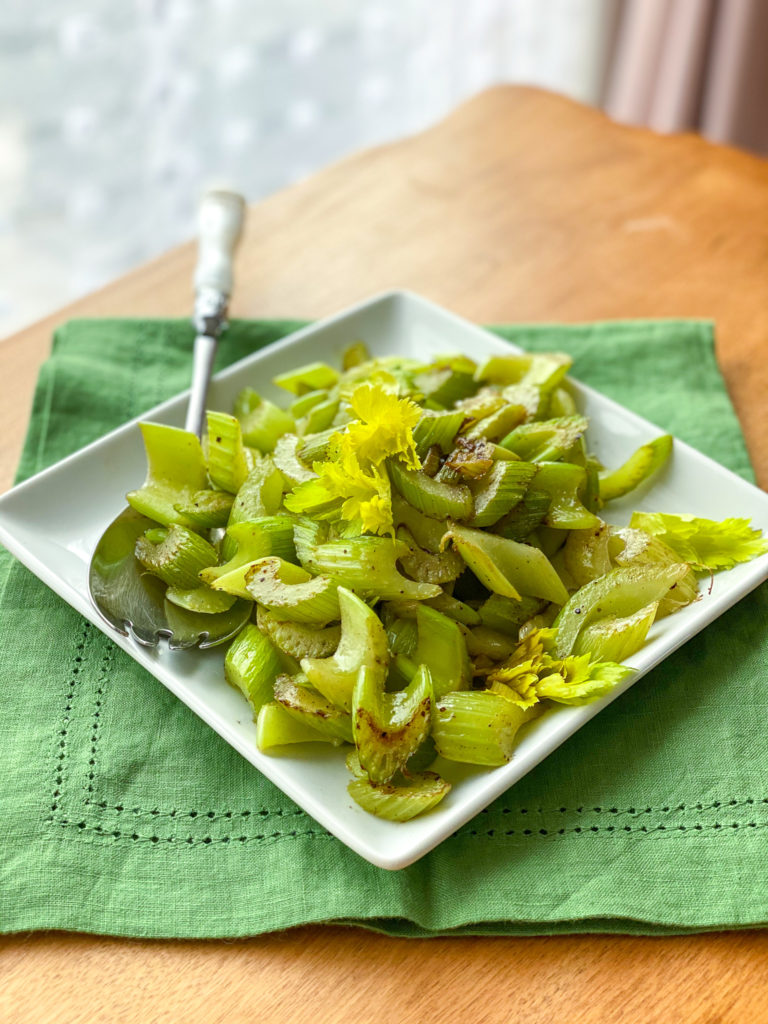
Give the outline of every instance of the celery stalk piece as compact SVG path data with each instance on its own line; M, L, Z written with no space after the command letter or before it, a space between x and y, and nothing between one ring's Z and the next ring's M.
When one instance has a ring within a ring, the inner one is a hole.
M363 341L359 340L346 348L342 355L342 366L344 373L369 361L371 357L366 345Z
M445 531L445 525L444 521L433 518L416 509L398 494L394 493L392 497L392 512L395 528L402 526L406 527L420 548L432 553L439 553L441 549L441 544Z
M537 548L481 531L453 525L446 533L445 540L451 540L471 570L488 589L503 596L520 599L521 595L539 597L563 605L568 599L568 593L554 568L544 554Z
M584 627L578 635L574 648L574 654L579 655L589 653L595 661L622 662L636 652L643 646L650 628L656 616L658 605L656 600L629 616L602 618Z
M416 613L422 605L428 608L433 608L464 626L480 626L480 617L472 606L456 599L452 594L447 594L443 591L435 597L431 597L424 601L383 601L379 609L383 624L388 627L398 618L406 618L411 623L416 623Z
M562 417L575 415L577 412L576 404L570 392L564 387L556 387L550 396L548 413L551 418Z
M444 454L448 452L465 419L464 412L451 410L443 412L433 412L425 411L422 417L413 429L413 436L418 455L423 458L431 447L437 445Z
M481 388L472 396L454 403L456 410L462 412L464 416L462 431L470 429L483 419L493 414L508 404L499 388L486 386Z
M313 434L302 437L296 449L296 455L303 462L312 465L316 462L327 459L330 449L331 439L339 433L339 428L334 426Z
M686 515L634 512L630 523L631 527L642 529L657 537L676 552L680 558L700 571L715 571L732 568L738 563L749 561L768 551L768 540L761 531L751 527L748 519L730 518L720 521Z
M247 624L229 646L225 659L224 668L225 677L230 684L241 690L251 705L255 716L263 704L273 700L273 686L278 675L284 671L284 664L280 654L268 638L254 624Z
M274 748L302 743L313 742L329 743L337 745L335 738L320 732L314 727L292 715L280 704L274 701L262 705L258 713L256 736L256 746L262 752L273 752Z
M500 441L500 445L515 453L524 461L537 463L542 462L554 462L563 457L588 428L588 420L579 414L545 421L522 424L509 433Z
M609 528L609 551L616 566L649 565L665 565L680 564L680 555L660 539L641 529L627 528L619 529ZM675 612L686 606L696 599L698 594L698 581L693 567L687 562L688 570L669 592L660 600L656 618L659 619Z
M455 598L451 595L444 592L435 597L427 600L423 604L434 609L466 626L475 626L481 623L480 615L475 608Z
M337 583L325 575L312 576L304 570L278 557L268 557L255 562L247 571L245 584L251 598L284 619L308 625L325 626L339 619L339 600L337 594Z
M486 527L494 524L521 501L537 471L531 463L501 461L495 463L489 472L481 479L471 486L474 502L474 513L468 524L474 527Z
M561 529L586 529L599 527L602 521L585 507L579 495L586 483L586 472L584 468L570 463L558 462L540 462L538 466L538 471L531 485L532 489L547 494L550 498L550 507L543 520L545 525Z
M505 386L501 392L503 400L508 404L515 406L522 406L525 411L524 423L536 419L544 419L549 404L548 395L541 387L529 384L519 383Z
M408 553L408 547L400 541L370 536L364 536L319 545L312 550L311 556L306 562L307 568L313 573L326 575L363 597L374 597L384 599L412 598L417 600L430 598L439 594L441 588L438 584L421 583L408 579L399 572L396 565L396 561Z
M428 552L419 547L407 527L402 526L397 529L396 539L407 545L408 552L400 556L400 562L404 571L414 580L421 583L437 584L448 583L456 579L465 570L464 562L456 551L448 550L437 553Z
M471 685L472 673L467 647L462 630L458 623L432 608L420 607L417 612L418 643L413 658L417 664L427 666L431 675L436 699L453 690L466 689Z
M135 556L144 567L169 585L182 589L192 589L200 585L198 573L207 566L215 564L217 557L216 549L200 535L182 526L174 525L161 532L165 534L155 542L158 531L151 531L149 538L146 534L136 539Z
M248 572L255 562L265 557L276 556L290 562L297 560L293 540L294 522L287 515L260 518L233 524L227 530L227 538L235 547L235 552L229 560L220 565L213 565L201 571L200 578L213 589L251 600L245 581Z
M307 415L313 407L329 399L330 393L328 389L319 389L308 392L294 400L289 407L289 411L293 418L297 421Z
M273 453L274 464L289 484L296 485L317 478L317 474L298 458L297 450L302 441L296 434L287 434L278 440Z
M518 730L532 715L502 695L488 691L460 691L449 693L435 702L432 720L432 733L438 753L447 760L487 766L501 766L509 761L513 751Z
M518 646L517 639L508 633L495 630L482 625L464 631L467 651L473 659L481 655L485 655L494 661L500 661L512 655Z
M451 787L449 783L433 772L416 772L408 775L401 784L389 783L377 786L364 777L355 778L347 785L348 792L355 802L367 812L386 820L397 822L405 822L432 809L447 795Z
M516 600L493 593L478 609L480 624L488 628L516 638L521 625L546 607L546 601L539 598L529 597L524 597L520 600Z
M429 733L432 701L432 681L428 668L422 664L404 691L386 694L377 671L362 665L354 689L352 707L353 735L361 766L373 784L383 784L389 782L397 772L404 769L409 758L417 750Z
M256 454L255 463L236 495L228 521L228 529L238 523L274 515L281 509L284 482L282 474L277 470L270 456L260 456ZM237 548L236 542L228 533L222 542L221 555L223 559L230 559L235 555Z
M602 507L603 503L600 494L599 474L602 470L602 465L594 456L590 456L587 452L585 439L582 435L574 444L563 457L563 461L580 466L584 469L585 476L584 483L579 492L582 503L591 512L595 513Z
M564 529L560 529L542 525L531 537L529 542L542 550L547 557L554 563L554 559L564 546L568 535L568 531Z
M476 392L477 385L474 379L474 363L470 369L471 360L466 360L466 365L462 365L463 356L442 364L439 361L413 375L413 382L417 390L423 395L424 399L447 408L455 402L466 398Z
M517 384L526 384L551 390L560 384L572 365L571 357L562 353L544 353L532 355L516 354L490 357L476 370L475 380L503 386Z
M151 423L141 423L140 427L144 442L148 465L147 475L141 489L127 493L128 504L141 514L166 526L176 524L195 529L196 525L193 519L177 511L175 505L191 503L194 495L207 488L208 474L200 442L194 434L172 427Z
M311 560L313 550L319 545L327 542L329 531L327 522L319 522L307 517L301 516L294 521L294 543L299 562L305 567Z
M605 502L620 498L633 490L655 473L666 463L672 453L673 439L671 435L663 435L638 448L622 466L612 471L599 474L599 491L600 499Z
M178 503L174 507L179 514L194 524L193 528L197 530L220 528L226 526L235 497L229 492L206 489L197 492L188 500Z
M392 655L403 654L409 657L413 658L418 642L418 633L415 620L398 618L392 621L387 629L388 646Z
M207 411L208 462L208 470L211 480L216 487L234 494L240 490L249 473L249 466L240 423L236 418L225 413Z
M689 566L682 563L662 566L639 565L616 569L580 588L568 601L559 613L554 623L557 633L554 652L559 659L572 654L581 630L596 620L612 617L623 617L631 615L653 602L661 601L665 594L685 576Z
M491 443L481 438L473 440L463 436L456 439L455 447L450 451L440 472L437 479L441 481L450 483L461 482L469 482L484 477L494 465L494 452Z
M338 745L342 742L353 743L352 718L349 712L333 704L320 694L299 683L292 677L280 674L274 682L274 699L296 720L315 729Z
M261 607L257 607L257 626L281 651L298 660L309 658L326 658L332 655L339 645L341 630L339 625L328 626L322 629L280 619L278 615Z
M578 588L608 572L613 568L609 547L613 529L604 523L593 529L576 530L569 531L564 548L564 566Z
M245 445L266 453L273 451L276 444L280 437L295 430L295 421L293 415L268 400L262 398L252 388L245 388L235 399L234 414L241 424L243 441Z
M339 373L333 368L322 362L313 362L305 365L295 370L273 377L273 383L295 395L300 396L314 390L332 388L339 381Z
M441 450L438 445L432 445L422 457L421 471L427 476L433 478L437 475L440 469L441 459Z
M300 435L311 435L327 429L332 426L335 417L339 409L339 397L332 397L313 406L304 418L300 422L299 431Z
M552 501L550 495L534 489L529 489L520 502L498 521L493 525L493 532L512 540L523 541L540 525L549 511Z
M227 611L232 607L237 599L235 595L213 590L206 586L200 586L189 589L174 587L168 587L165 596L166 600L183 609L200 614L216 614Z
M464 436L470 439L485 439L489 441L498 442L526 420L527 410L523 404L506 404L491 414L480 419L464 431Z
M438 519L454 518L460 520L469 519L473 513L473 501L470 489L465 484L446 484L433 479L418 471L405 469L398 461L390 459L387 464L393 486L413 507L429 516Z
M387 636L383 626L376 613L351 591L343 587L338 587L338 601L341 619L341 637L335 652L330 658L304 658L301 662L301 668L312 685L332 703L349 711L352 707L353 693L361 668L366 667L382 688L384 683L390 659Z

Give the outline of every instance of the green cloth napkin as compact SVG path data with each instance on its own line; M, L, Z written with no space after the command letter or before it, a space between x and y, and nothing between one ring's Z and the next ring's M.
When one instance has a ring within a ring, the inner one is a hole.
M351 922L397 935L520 934L597 931L664 933L760 925L768 921L768 731L765 727L768 601L765 587L747 598L639 682L491 806L426 857L399 873L374 868L324 831L156 681L3 551L0 566L0 680L3 696L3 804L0 870L0 926L3 930L66 929L146 937L238 937L310 922ZM564 349L574 356L573 374L750 479L752 470L714 358L710 324L671 321L496 328L496 332L532 351ZM42 369L20 471L26 477L188 385L191 330L183 321L71 321L57 332L52 356ZM301 326L284 322L234 322L220 348L220 364L235 360Z

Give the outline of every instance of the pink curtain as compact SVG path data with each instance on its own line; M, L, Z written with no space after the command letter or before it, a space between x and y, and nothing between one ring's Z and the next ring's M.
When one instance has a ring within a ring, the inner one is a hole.
M716 141L736 144L760 152L768 152L768 0L625 0L603 105L610 116L623 122L646 125L662 132L697 130Z

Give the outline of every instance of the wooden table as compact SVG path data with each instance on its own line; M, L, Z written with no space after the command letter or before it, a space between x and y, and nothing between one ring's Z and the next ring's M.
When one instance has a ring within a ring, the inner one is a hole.
M719 358L762 485L768 485L768 162L688 136L665 138L613 125L600 114L539 91L506 87L484 93L422 136L353 157L252 208L237 268L236 316L322 316L391 285L409 287L478 322L580 320L648 316L707 316L716 322ZM584 936L550 938L395 940L351 929L313 927L237 942L131 941L65 934L16 935L0 940L0 1017L15 1022L235 1022L243 1020L401 1024L437 1020L443 1024L513 1022L738 1022L768 1020L762 990L768 959L768 933L746 932L667 938ZM187 244L0 344L0 490L9 487L22 442L35 377L56 324L74 315L188 315L194 250Z

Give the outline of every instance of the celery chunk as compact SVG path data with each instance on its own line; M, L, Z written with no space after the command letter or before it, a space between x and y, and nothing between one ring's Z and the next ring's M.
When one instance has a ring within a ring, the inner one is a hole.
M273 686L276 678L284 669L284 663L279 653L269 639L254 624L248 624L229 646L225 659L224 670L227 681L241 691L251 704L255 717L262 705L273 699Z
M442 483L427 476L423 472L405 469L401 464L390 459L388 465L393 486L413 507L429 516L439 519L453 518L463 520L470 518L473 512L473 501L470 489L464 484L454 484Z
M258 560L249 567L245 579L245 587L251 598L285 619L309 625L324 626L339 619L339 602L337 594L338 584L326 576L312 576L300 567L291 564L278 557L269 557Z
M207 411L208 471L214 486L236 495L249 473L249 464L240 423L235 417L223 413Z
M141 514L166 526L177 524L196 530L197 525L193 517L187 516L177 510L176 506L192 503L196 494L207 488L208 474L200 442L194 434L173 427L152 423L141 423L140 427L143 437L148 465L147 476L140 490L129 492L126 497L129 505Z
M467 689L471 683L472 671L466 644L462 630L458 623L432 608L421 606L417 612L418 643L413 658L416 663L427 667L431 675L436 700L452 690Z
M534 547L484 532L454 525L446 533L445 538L454 544L471 570L488 589L503 596L519 599L522 595L538 597L563 605L568 599L568 593L554 568L541 550Z
M572 653L582 629L596 620L613 616L623 617L631 615L653 602L662 600L663 596L688 572L688 566L683 563L662 566L640 565L614 569L605 575L585 585L573 595L559 613L554 624L557 631L555 650L558 657L563 658Z
M192 589L200 585L198 574L207 566L215 564L217 557L216 549L201 536L182 526L174 525L165 530L157 531L148 531L136 541L135 555L139 562L149 571L171 586L183 589Z
M389 783L377 786L364 777L355 778L348 785L348 792L357 804L369 813L386 820L397 822L405 822L432 809L447 795L451 787L449 783L433 772L410 773L400 784Z
M336 738L318 731L315 727L291 714L275 700L262 705L258 713L256 739L256 746L260 751L274 753L274 748L310 742L328 743L338 745Z
M275 681L274 688L274 699L296 720L311 727L338 744L342 742L353 742L351 714L333 704L321 695L287 675L279 675Z
M451 692L435 702L432 731L438 753L447 760L487 766L499 766L508 762L514 749L517 731L530 716L528 712L503 696L489 691Z
M622 497L637 487L660 469L667 461L672 453L673 439L671 435L664 435L638 448L622 466L610 472L599 474L599 494L602 501L606 502Z
M424 741L429 732L432 697L432 682L429 670L422 664L404 691L387 694L379 681L378 673L362 666L354 690L352 710L354 738L361 766L373 784L388 783L397 772L403 770L408 760Z
M575 655L587 653L598 661L622 662L642 647L658 610L658 602L654 601L629 616L620 617L616 616L602 618L584 627L578 635L574 648Z
M273 383L295 395L300 396L310 391L329 388L336 384L339 378L339 373L333 368L322 362L313 362L305 365L296 370L281 374L273 378Z
M306 657L301 662L301 667L311 684L331 702L349 711L352 707L353 693L361 668L366 667L374 680L382 687L386 676L390 658L386 632L377 614L352 592L343 587L338 587L338 598L341 620L341 636L334 654L328 657Z
M270 401L263 399L253 389L245 388L238 396L235 403L235 415L241 423L243 441L245 445L257 449L263 453L272 452L281 437L295 430L295 421L293 416Z
M200 578L213 589L226 592L247 599L252 599L246 585L246 575L255 562L265 557L276 556L290 562L297 560L293 540L294 521L287 516L281 515L235 523L227 528L227 539L236 549L232 557L222 564L210 566L201 571Z
M314 548L305 564L311 572L325 574L360 595L381 598L402 598L425 599L437 596L440 592L440 586L436 584L411 580L402 575L396 567L396 561L409 553L408 546L401 541L368 536L318 545Z
M340 626L334 625L323 628L309 626L293 621L281 619L274 613L262 607L257 607L257 624L260 630L271 639L275 646L286 654L298 660L310 658L326 658L333 654L339 644L341 633Z

